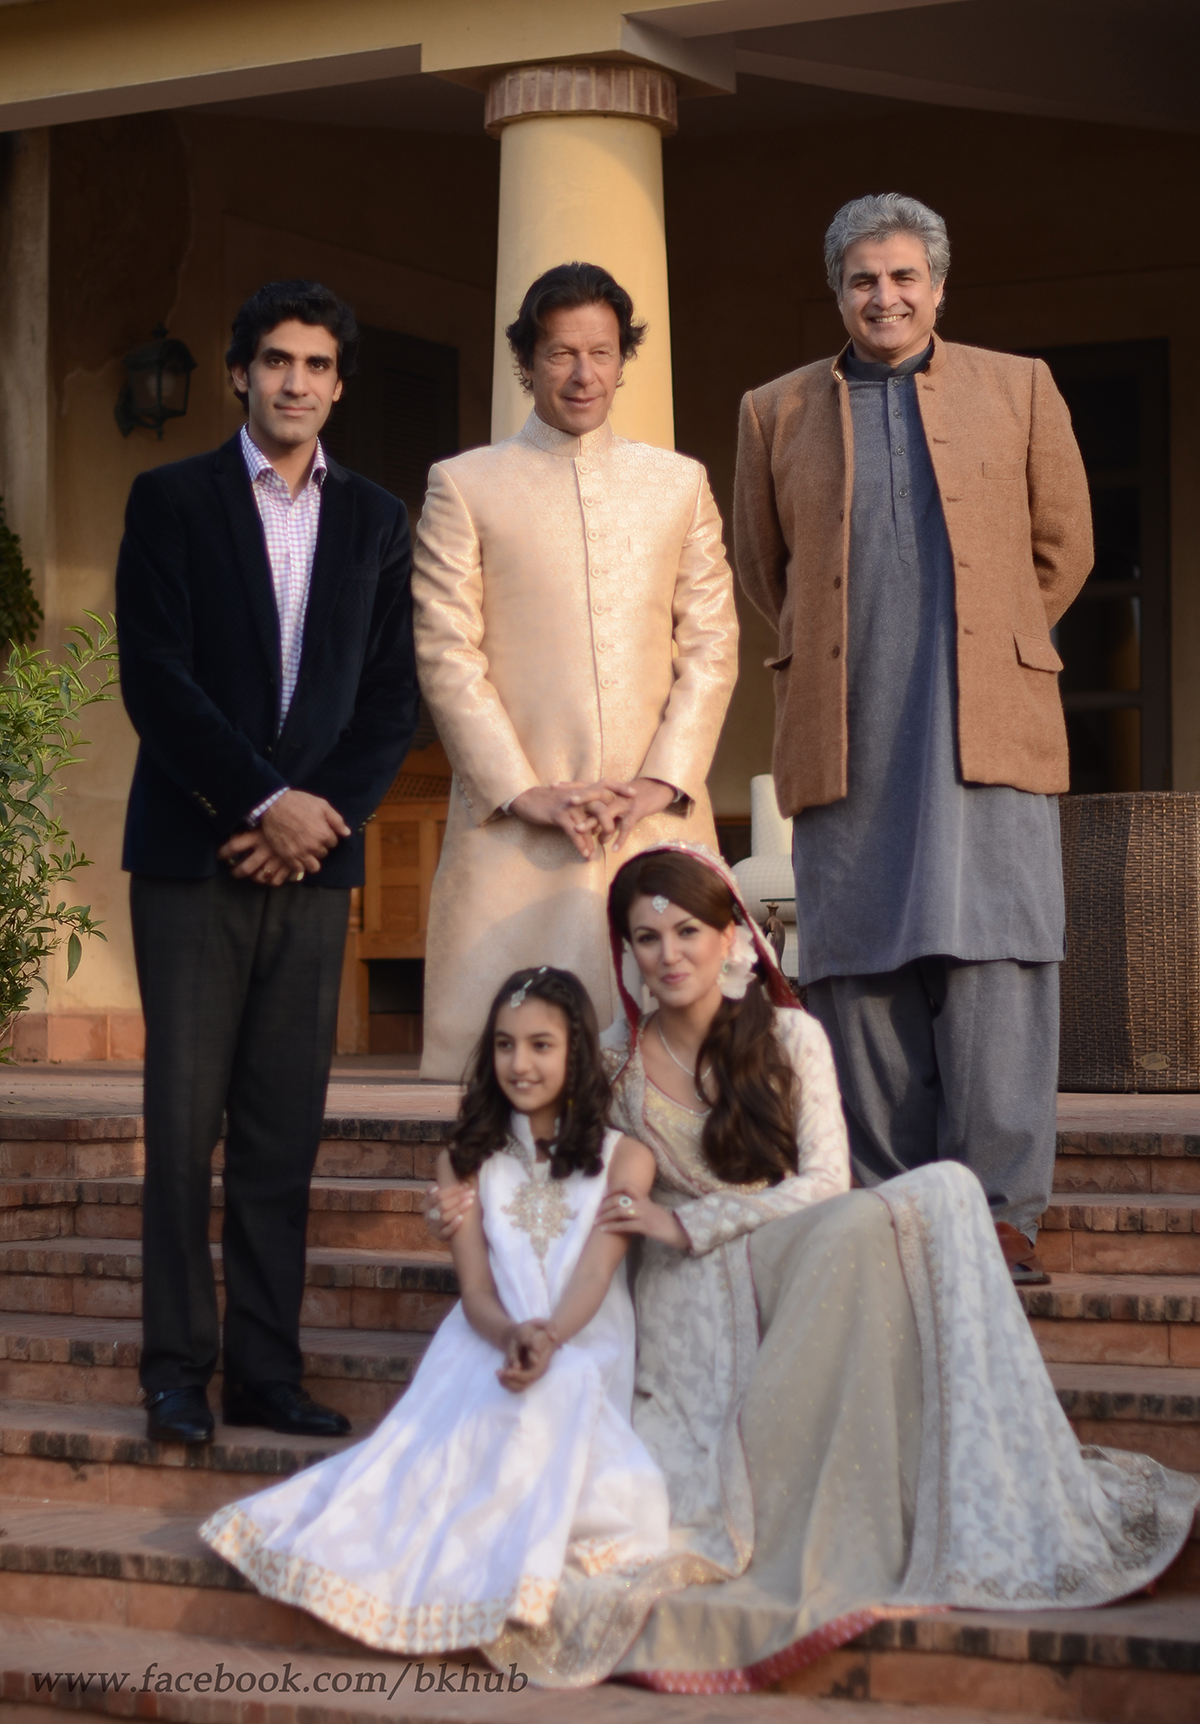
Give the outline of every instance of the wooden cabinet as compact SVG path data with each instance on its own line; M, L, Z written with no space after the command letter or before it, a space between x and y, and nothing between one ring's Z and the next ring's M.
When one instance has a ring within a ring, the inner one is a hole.
M370 1049L369 998L369 961L383 959L424 959L432 883L444 838L448 808L449 774L415 771L411 767L424 763L411 756L366 831L365 885L353 893L339 1004L337 1043L338 1053L367 1053Z

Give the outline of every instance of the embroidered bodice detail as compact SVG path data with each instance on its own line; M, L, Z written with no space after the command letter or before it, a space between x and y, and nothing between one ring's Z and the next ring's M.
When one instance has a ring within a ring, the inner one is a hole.
M500 1212L509 1217L514 1228L528 1236L532 1250L543 1268L551 1243L563 1235L578 1213L567 1203L565 1182L551 1179L549 1162L539 1162L516 1136L511 1136L505 1148L523 1167L526 1178Z
M675 1178L665 1177L661 1161L654 1194L656 1200L673 1207L684 1198L699 1193L756 1193L766 1189L765 1179L742 1185L724 1184L709 1167L702 1144L706 1115L697 1113L663 1091L647 1077L645 1088L645 1118L670 1154ZM689 1186L686 1192L680 1190L676 1179L681 1174Z

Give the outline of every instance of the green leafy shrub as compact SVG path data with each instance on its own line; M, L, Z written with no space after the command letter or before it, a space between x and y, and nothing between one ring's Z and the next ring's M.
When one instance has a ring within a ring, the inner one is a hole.
M0 496L0 643L26 644L33 641L44 614L34 595L31 574L23 561L20 540L7 523L3 500Z
M112 621L87 612L96 632L73 626L61 663L21 643L13 645L0 686L0 1034L10 1036L14 1019L26 1008L34 985L44 985L43 963L67 939L68 977L74 974L82 954L82 936L104 937L88 906L68 905L57 893L89 861L77 849L54 812L54 797L60 789L59 773L80 761L79 748L85 744L77 721L86 706L114 698L116 639ZM11 1045L0 1049L0 1058L11 1058Z

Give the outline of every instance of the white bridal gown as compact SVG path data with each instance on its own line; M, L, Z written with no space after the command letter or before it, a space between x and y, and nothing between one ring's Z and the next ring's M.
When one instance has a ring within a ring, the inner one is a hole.
M408 1392L368 1440L258 1495L224 1507L200 1529L207 1542L268 1596L301 1607L347 1634L384 1651L423 1654L486 1644L509 1623L535 1630L547 1623L567 1565L576 1577L607 1577L606 1592L628 1589L628 1576L665 1554L669 1543L666 1483L630 1424L635 1348L633 1308L622 1266L593 1320L555 1355L544 1378L516 1395L497 1383L502 1354L472 1330L458 1304L439 1328ZM604 1175L551 1180L547 1163L538 1163L526 1119L514 1114L510 1143L481 1166L478 1196L499 1298L515 1321L550 1316L578 1261L608 1184ZM639 1627L644 1610L623 1626L609 1656L614 1663ZM620 1135L610 1130L602 1143L605 1171Z

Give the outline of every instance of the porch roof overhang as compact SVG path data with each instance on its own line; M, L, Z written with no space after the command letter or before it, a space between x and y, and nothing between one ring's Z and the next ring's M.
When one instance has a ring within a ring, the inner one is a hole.
M731 94L742 77L916 103L1188 131L1200 129L1192 79L1200 32L1196 0L642 0L631 8L627 0L338 0L132 0L0 0L0 131L159 109L212 104L432 74L482 90L497 67L533 62L623 58L669 70L682 96Z
M483 87L494 68L525 62L600 58L631 59L670 70L684 95L717 94L735 89L735 31L928 5L930 0L702 0L683 8L669 0L642 0L635 13L614 0L342 0L335 9L322 0L102 0L0 0L0 131L386 79L424 71ZM931 0L935 5L960 5L963 0Z

